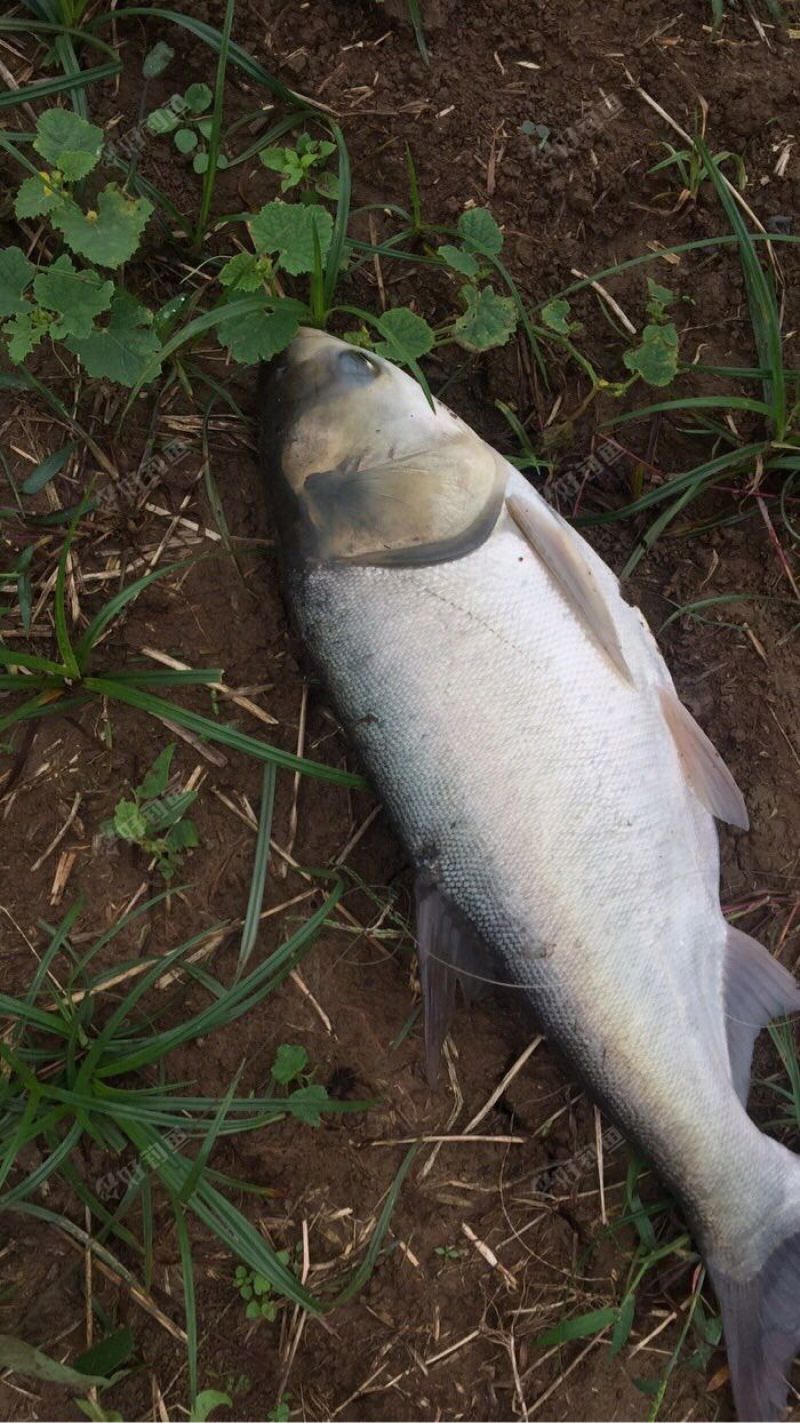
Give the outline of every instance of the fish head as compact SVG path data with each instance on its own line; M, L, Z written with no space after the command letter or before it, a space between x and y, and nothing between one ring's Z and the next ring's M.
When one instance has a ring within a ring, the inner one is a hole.
M439 562L469 554L490 535L502 508L507 476L505 462L439 401L431 403L417 381L387 359L316 330L303 328L284 353L264 369L260 399L262 450L285 554L303 561L381 564L421 564Z

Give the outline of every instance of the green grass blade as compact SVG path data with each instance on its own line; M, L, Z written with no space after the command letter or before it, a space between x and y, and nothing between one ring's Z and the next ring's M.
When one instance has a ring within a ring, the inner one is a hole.
M249 896L240 945L236 974L237 978L241 975L249 959L256 942L259 927L269 863L269 853L277 775L274 765L267 765L263 768L261 801L258 830Z
M341 129L338 124L330 122L330 131L337 145L339 187L334 227L326 262L323 293L326 310L332 306L344 255L350 216L351 194L351 168L348 149Z
M231 32L236 0L227 0L223 28L220 38L215 81L211 128L208 140L208 164L204 175L200 207L195 232L195 248L199 249L206 234L217 173L217 162L220 151L226 73L231 42Z
M139 596L142 591L154 582L190 565L194 560L188 560L165 565L157 569L128 585L110 599L93 618L82 637L75 647L75 654L80 667L84 667L87 659L94 646L110 623L112 623L127 604Z
M374 1230L365 1258L355 1271L350 1281L336 1297L331 1307L335 1307L349 1300L360 1290L370 1277L373 1271L384 1240L404 1181L413 1163L419 1148L415 1144L407 1152L395 1177Z
M305 759L254 738L225 723L220 723L125 684L101 677L86 677L83 683L85 689L127 704L156 717L173 721L187 728L205 740L213 741L263 762L271 762L280 767L342 786L362 788L367 784L362 777L318 762Z

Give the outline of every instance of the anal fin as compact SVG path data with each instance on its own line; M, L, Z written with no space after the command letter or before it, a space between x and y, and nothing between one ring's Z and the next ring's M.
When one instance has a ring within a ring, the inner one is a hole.
M664 686L659 693L662 710L684 768L686 779L695 795L715 817L744 830L749 829L749 818L743 796L727 766L708 737L685 706L680 701L673 690Z
M728 1046L734 1085L740 1100L746 1104L749 1089L752 1058L755 1040L759 1032L771 1019L800 1010L800 988L791 973L770 954L766 948L746 934L729 925L727 932L727 952L725 962L725 1009Z
M426 1074L431 1085L435 1084L444 1040L450 1028L455 1006L456 986L459 981L468 1001L478 996L485 977L487 951L476 931L467 918L444 893L426 871L417 874L415 889L418 962L423 999Z
M550 512L511 494L505 501L509 513L533 550L545 565L574 611L625 681L633 685L633 679L622 649L612 613L592 571L569 527L560 521Z

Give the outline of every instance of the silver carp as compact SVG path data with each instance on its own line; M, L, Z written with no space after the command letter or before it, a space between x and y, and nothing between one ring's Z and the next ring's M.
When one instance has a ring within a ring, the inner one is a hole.
M263 457L280 536L289 606L357 754L385 804L416 867L418 940L428 1063L432 1071L450 1020L456 977L501 976L521 989L535 1020L626 1136L643 1151L679 1200L709 1268L720 1303L739 1418L776 1419L787 1400L787 1372L800 1340L800 1160L756 1127L746 1111L754 1040L769 1019L800 1008L800 991L792 977L760 944L726 923L720 907L717 818L747 828L743 796L712 744L682 703L642 614L623 599L612 571L501 456L390 361L309 329L265 372L261 402Z

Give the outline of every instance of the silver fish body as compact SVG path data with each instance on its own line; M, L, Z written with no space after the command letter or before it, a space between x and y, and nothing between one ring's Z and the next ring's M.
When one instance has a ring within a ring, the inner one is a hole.
M430 412L410 379L382 361L369 388L330 338L308 337L294 369L291 352L280 382L266 387L277 436L268 449L273 479L289 489L293 518L284 523L287 596L305 644L324 676L339 716L416 865L420 887L420 951L433 1049L447 1024L437 1005L443 966L469 973L463 945L488 945L501 974L523 994L535 1019L630 1139L641 1147L682 1202L721 1299L740 1416L773 1417L785 1398L784 1376L800 1334L800 1170L796 1157L758 1131L745 1108L753 1039L768 1017L800 1004L794 981L761 947L726 925L719 903L719 854L712 809L745 823L734 783L677 699L671 679L642 615L623 600L612 572L573 530L564 527L513 468L475 441L476 473L447 485L440 506L427 495L441 482L449 439L457 462L470 457L463 426L445 411ZM324 477L313 421L321 418L330 443L332 379L352 448L334 467L348 477L348 515L359 535L346 541L313 491ZM398 469L429 469L423 521L413 483L396 478ZM383 380L405 417L383 416L373 387ZM412 508L404 534L403 500L410 483ZM359 504L359 474L370 492ZM433 420L447 427L440 447ZM309 398L309 369L318 373Z

